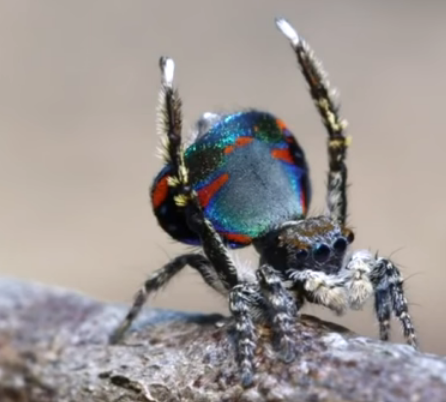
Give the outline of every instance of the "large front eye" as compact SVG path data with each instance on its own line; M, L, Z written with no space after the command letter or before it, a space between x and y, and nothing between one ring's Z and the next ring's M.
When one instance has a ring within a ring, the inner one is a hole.
M324 262L329 258L331 251L330 247L326 244L322 243L321 244L317 244L313 249L313 256L314 260L320 263Z

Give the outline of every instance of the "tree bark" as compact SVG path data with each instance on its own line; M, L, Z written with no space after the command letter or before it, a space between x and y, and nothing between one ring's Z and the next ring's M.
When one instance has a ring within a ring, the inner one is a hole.
M242 401L247 402L278 401L390 401L446 401L446 358L415 352L409 346L380 342L360 337L341 327L309 316L304 316L297 322L299 355L294 363L287 365L278 361L271 347L268 328L262 326L257 358L258 365L255 386L244 391L239 384L234 356L232 326L231 320L218 315L193 314L160 310L147 310L136 322L133 330L121 345L108 346L108 336L126 312L126 307L101 303L70 291L36 284L4 279L0 281L0 402L89 401L113 402L140 401L148 402L199 401Z

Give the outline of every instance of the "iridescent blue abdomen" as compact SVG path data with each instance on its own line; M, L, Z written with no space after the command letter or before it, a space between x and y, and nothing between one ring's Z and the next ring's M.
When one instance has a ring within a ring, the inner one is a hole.
M281 120L268 113L253 110L219 116L205 132L200 134L185 152L185 162L188 169L191 184L197 193L206 217L232 248L242 247L250 244L252 240L261 236L286 221L300 219L306 215L311 195L308 167L303 150ZM183 243L196 245L200 244L198 236L188 228L182 208L175 205L173 198L173 191L166 182L173 169L167 164L156 178L151 190L152 205L160 226L173 238Z

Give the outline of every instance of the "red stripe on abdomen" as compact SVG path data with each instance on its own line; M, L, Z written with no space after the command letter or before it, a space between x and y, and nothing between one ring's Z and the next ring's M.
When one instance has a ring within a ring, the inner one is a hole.
M159 207L166 199L168 195L168 175L166 175L159 180L154 189L152 193L152 204L154 208L155 209Z
M251 243L252 242L252 238L248 236L240 234L230 233L224 232L220 234L227 240L242 245L247 245Z
M246 137L241 137L237 138L234 145L230 145L225 148L224 149L224 153L227 154L228 154L234 151L235 149L236 148L245 146L251 143L254 139L251 137L250 137L244 136Z
M200 189L197 193L200 203L203 208L207 207L207 206L212 198L229 179L229 173L224 173L208 185Z
M271 152L272 157L276 159L278 159L291 164L294 164L295 162L289 149L287 148L283 149L273 149Z

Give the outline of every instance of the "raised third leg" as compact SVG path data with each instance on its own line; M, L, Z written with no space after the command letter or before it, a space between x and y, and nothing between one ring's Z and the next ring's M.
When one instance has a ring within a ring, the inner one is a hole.
M240 283L235 266L220 236L213 227L210 221L205 217L197 196L190 183L188 170L185 162L181 135L182 125L181 101L178 92L173 88L174 66L174 61L167 57L161 57L160 62L162 90L160 95L159 118L161 132L164 136L165 155L167 162L173 165L173 175L169 178L168 185L176 190L175 202L179 208L184 208L188 224L200 237L204 251L222 280L229 289Z
M280 31L288 38L295 53L302 72L309 87L311 96L326 128L329 135L328 142L329 170L327 187L327 206L329 214L333 219L344 225L346 219L347 209L346 183L347 179L347 168L345 162L347 148L349 139L344 136L344 131L348 123L339 116L339 105L335 99L335 91L331 89L324 70L321 63L315 56L313 51L308 44L285 19L277 19L276 23Z

